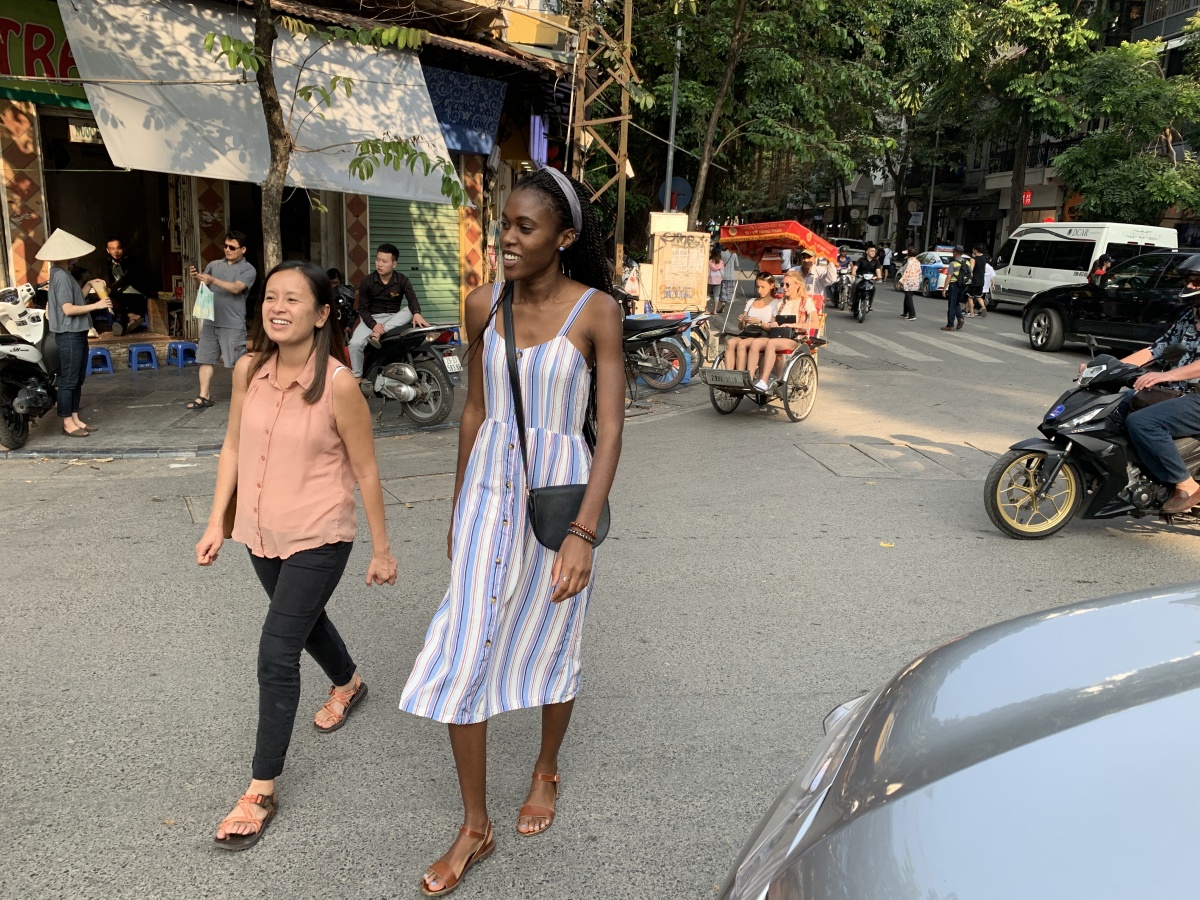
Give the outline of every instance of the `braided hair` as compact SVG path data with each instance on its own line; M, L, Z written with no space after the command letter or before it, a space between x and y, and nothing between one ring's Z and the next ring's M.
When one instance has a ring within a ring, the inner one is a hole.
M571 246L559 253L562 271L568 278L602 292L612 294L612 270L607 260L599 224L592 206L590 192L586 186L568 176L579 200L582 229ZM557 180L547 172L539 170L524 177L513 191L534 190L540 192L556 216L559 230L574 229L570 205ZM503 292L492 306L484 327L468 346L465 356L469 362L481 345L482 335L496 314L504 298ZM511 283L507 283L504 290L511 291Z
M574 179L569 178L578 198L581 212L582 231L571 246L561 253L563 272L571 279L602 292L612 294L612 271L607 259L600 227L592 206L590 189ZM522 179L514 190L535 190L541 193L557 215L559 228L563 230L573 228L571 209L558 181L546 171L539 170Z

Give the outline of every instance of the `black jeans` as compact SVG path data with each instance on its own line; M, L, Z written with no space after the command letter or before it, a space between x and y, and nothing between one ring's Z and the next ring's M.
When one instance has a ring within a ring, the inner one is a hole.
M910 317L915 318L914 291L910 291L906 290L904 293L903 306L903 315Z
M964 318L964 312L962 308L962 304L965 298L965 292L963 288L956 284L949 284L947 291L947 326L954 327L956 323Z
M71 332L55 332L54 336L59 355L60 373L57 385L57 412L60 417L68 418L80 410L82 384L85 380L88 356L88 340L86 331L73 331Z
M344 541L297 553L286 559L251 556L252 564L271 601L260 639L258 663L259 718L252 770L253 779L269 780L281 775L300 699L300 651L307 650L335 685L345 685L352 679L356 668L341 637L323 610L344 572L353 544Z

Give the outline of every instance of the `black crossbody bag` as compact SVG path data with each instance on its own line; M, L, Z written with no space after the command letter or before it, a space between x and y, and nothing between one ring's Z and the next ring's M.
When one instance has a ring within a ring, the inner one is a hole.
M528 514L536 540L547 548L558 552L566 537L570 525L578 516L587 487L586 483L533 488L529 483L530 475L527 452L525 417L515 346L512 307L512 281L505 286L501 301L505 333L505 344L514 410L519 433L521 457L526 478ZM583 431L584 440L590 452L595 453L596 435L593 421L596 391L595 380L593 376ZM606 500L595 529L596 539L592 546L598 546L607 536L610 526L609 504Z

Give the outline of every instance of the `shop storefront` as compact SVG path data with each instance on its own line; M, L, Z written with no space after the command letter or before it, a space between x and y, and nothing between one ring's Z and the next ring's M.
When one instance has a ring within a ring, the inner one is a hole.
M144 274L139 286L150 300L150 324L156 334L195 337L197 323L189 313L196 286L182 273L221 258L224 233L231 229L246 233L249 261L263 271L260 182L265 173L265 134L253 79L248 84L201 48L205 32L236 33L248 20L235 4L80 0L60 7L52 0L9 0L0 16L0 131L7 216L0 282L44 282L48 271L33 257L55 227L62 227L98 247L81 265L92 278L103 274L105 240L117 236ZM403 51L368 52L342 47L320 62L322 73L345 70L355 81L354 94L306 122L302 144L346 146L355 135L402 134L418 136L428 153L453 160L471 205L457 211L440 193L440 176L382 169L367 183L349 177L346 153L299 152L293 159L282 212L283 256L339 268L353 285L371 270L377 245L387 242L401 248L400 270L413 279L424 307L439 321L460 322L462 298L490 276L486 236L515 173L494 149L509 81L445 68L469 57L471 68L538 86L546 70L519 54L445 38L430 39L428 80L418 55ZM510 97L520 122L541 99L539 91L523 90ZM296 5L320 21L322 10ZM393 110L381 123L379 109Z

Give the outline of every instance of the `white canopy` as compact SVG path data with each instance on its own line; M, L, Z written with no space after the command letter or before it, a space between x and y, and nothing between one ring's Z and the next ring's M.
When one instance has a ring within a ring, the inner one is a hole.
M240 72L204 49L204 38L210 32L250 41L253 35L253 17L244 7L175 0L62 0L59 8L92 110L114 164L131 168L255 183L264 181L270 156L261 101L253 72L240 84ZM366 183L348 174L357 140L383 137L413 139L431 158L450 158L424 80L418 57L413 52L364 48L340 41L315 54L301 70L300 65L321 44L280 29L275 47L275 75L285 118L301 149L293 155L287 183L302 187L439 203L449 202L441 193L441 176L380 168ZM327 84L334 75L353 79L352 96L339 89L329 107L306 102L293 94L298 87Z

